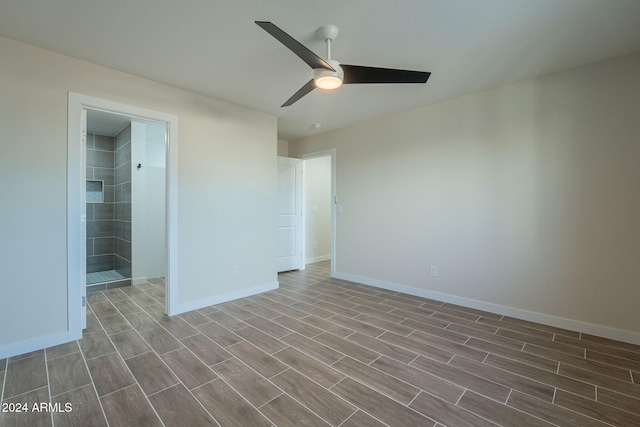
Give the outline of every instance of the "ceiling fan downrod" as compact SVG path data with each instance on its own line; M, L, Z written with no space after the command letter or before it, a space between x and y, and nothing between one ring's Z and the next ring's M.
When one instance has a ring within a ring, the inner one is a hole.
M317 34L319 38L325 42L327 46L327 59L331 59L331 41L337 37L339 32L338 28L333 25L326 25L321 27L317 30Z

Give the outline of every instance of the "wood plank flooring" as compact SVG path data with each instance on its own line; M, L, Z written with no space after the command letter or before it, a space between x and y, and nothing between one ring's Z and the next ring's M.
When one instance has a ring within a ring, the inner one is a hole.
M0 383L2 408L27 403L28 412L0 412L0 426L341 426L576 426L640 426L640 346L628 344L435 301L330 278L328 261L307 266L305 271L279 274L280 289L168 318L163 314L164 284L159 278L144 285L89 293L88 326L82 340L0 361ZM46 409L34 412L32 404L51 403Z

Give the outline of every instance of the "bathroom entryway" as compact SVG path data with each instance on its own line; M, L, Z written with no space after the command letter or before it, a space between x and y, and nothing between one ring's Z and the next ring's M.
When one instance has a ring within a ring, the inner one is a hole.
M175 216L177 209L177 116L69 92L68 209L68 289L70 337L79 338L86 325L86 290L103 290L155 281L164 285L166 293L165 313L170 315L175 304L177 236L177 220Z
M86 277L87 291L104 290L134 284L142 284L151 279L164 279L166 268L166 185L166 124L104 111L87 109L86 160Z

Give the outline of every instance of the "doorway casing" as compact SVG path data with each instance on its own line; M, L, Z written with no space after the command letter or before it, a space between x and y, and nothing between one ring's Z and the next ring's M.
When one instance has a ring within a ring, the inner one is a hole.
M177 262L177 190L178 118L174 115L71 92L68 97L67 198L67 268L69 341L81 338L83 325L83 297L86 290L86 278L83 266L86 261L86 242L82 240L84 235L83 210L86 171L84 167L87 147L82 143L83 123L86 110L98 110L145 120L166 123L166 237L167 241L166 286L166 314L173 315L177 305L178 279Z
M303 180L305 179L304 168L304 160L306 160L323 157L331 157L331 213L330 258L331 256L330 269L331 277L335 277L336 267L336 218L338 203L338 199L336 189L336 149L330 149L307 153L298 155L298 158L303 159ZM306 260L305 246L306 248L305 237L305 233L303 233L303 239L302 248L303 252L302 259ZM303 231L305 228L307 214L303 208ZM303 200L305 196L303 191ZM302 205L305 206L304 200Z

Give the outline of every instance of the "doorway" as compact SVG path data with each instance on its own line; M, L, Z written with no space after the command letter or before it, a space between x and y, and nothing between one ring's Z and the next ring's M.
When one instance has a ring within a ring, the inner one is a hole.
M86 176L86 279L87 291L105 290L125 286L143 284L152 279L164 280L166 269L165 183L166 179L166 123L144 120L130 116L87 108L87 132L85 140Z
M305 265L317 262L330 260L331 270L331 277L335 275L336 259L336 240L335 236L336 224L337 203L335 169L335 149L331 149L299 155L303 162L303 258Z
M120 218L119 235L96 244L101 245L112 245L115 253L117 245L123 246L123 252L113 260L113 270L133 282L142 280L146 267L146 256L139 256L151 247L158 247L157 241L145 238L144 224L158 221L147 215L147 211L157 211L158 204L145 208L147 196L143 194L144 203L135 203L135 192L145 188L146 177L154 175L153 170L158 160L158 150L162 150L164 164L162 177L153 176L153 182L162 181L161 215L164 231L161 235L162 267L165 279L166 313L171 315L176 304L177 272L177 173L177 116L70 92L68 110L68 269L69 327L70 339L80 339L86 321L87 259L88 250L95 250L95 240L91 249L87 237L87 225L91 218L95 219L96 205L92 206L94 212L87 212L87 198L114 200L112 207L104 205L98 208L102 216L113 208L115 217ZM96 171L88 167L86 139L92 135L95 148L95 134L110 132L98 126L124 126L125 132L131 134L131 140L144 141L146 133L164 133L160 149L158 144L151 146L139 142L131 145L131 160L122 167L123 180L119 181L116 188L115 180L110 180L108 171L100 171L97 177L106 179L96 179ZM127 175L133 175L139 171L138 185L131 185L133 181L126 182ZM116 191L121 193L117 198L124 202L122 207L115 206ZM132 241L140 241L140 245L131 245ZM141 227L131 226L138 221ZM144 153L149 146L149 157ZM105 192L113 189L113 195ZM87 173L93 174L90 181ZM117 123L108 125L109 120Z

